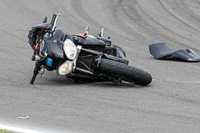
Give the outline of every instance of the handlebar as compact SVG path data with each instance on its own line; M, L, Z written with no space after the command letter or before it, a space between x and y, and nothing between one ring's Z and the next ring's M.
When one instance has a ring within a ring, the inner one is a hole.
M30 82L31 85L33 85L36 78L37 74L34 73Z
M59 15L53 14L51 22L51 28L52 26L51 31L54 32L56 26L57 20L60 15L60 13L57 14Z

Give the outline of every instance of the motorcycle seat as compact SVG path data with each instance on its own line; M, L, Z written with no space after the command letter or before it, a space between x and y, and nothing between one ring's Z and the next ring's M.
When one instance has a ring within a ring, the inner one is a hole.
M103 41L91 36L87 36L83 38L83 37L78 34L79 35L70 36L72 35L69 36L68 34L68 37L71 41L72 39L75 44L80 44L84 46L98 46L96 45L101 46L106 46L106 43Z
M105 46L106 45L104 41L91 37L87 36L89 37L85 38L85 43L84 41L83 45L98 45Z

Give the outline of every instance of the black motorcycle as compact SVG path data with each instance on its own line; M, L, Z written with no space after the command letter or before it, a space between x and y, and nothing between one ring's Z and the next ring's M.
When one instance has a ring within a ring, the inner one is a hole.
M106 38L102 35L104 30L102 27L100 34L94 35L88 35L89 27L86 27L85 33L83 34L70 35L63 33L60 29L56 28L56 23L58 18L60 14L56 15L54 13L51 22L47 22L47 17L43 20L42 24L40 24L33 26L28 35L29 43L34 51L32 58L32 61L36 61L32 79L31 78L30 84L34 83L36 77L39 73L43 74L45 70L51 71L56 70L58 75L65 75L67 78L76 82L82 81L87 79L97 81L111 81L121 85L122 80L129 82L133 82L140 85L147 85L151 83L152 79L151 75L144 71L128 65L129 61L126 59L126 55L124 50L120 47L112 44L110 37Z

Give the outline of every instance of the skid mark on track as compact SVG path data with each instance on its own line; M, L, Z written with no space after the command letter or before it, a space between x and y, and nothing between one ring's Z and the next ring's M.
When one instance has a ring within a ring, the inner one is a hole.
M180 37L181 38L183 38L191 42L193 42L193 43L198 45L198 43L181 35L177 33L165 26L159 22L157 21L148 14L142 7L138 2L139 7L141 10L150 20L158 25L167 31L168 31L173 34ZM181 43L182 46L183 45L193 49L198 50L197 48L193 47L189 46L191 45ZM172 42L178 42L180 45L180 42L177 41L179 40L175 40ZM170 39L168 38L167 38L168 40Z
M73 23L74 27L76 27L78 29L82 29L83 28L80 24L79 22L80 18L73 14L73 11L72 13L67 10L65 4L64 6L63 1L59 0L57 1L59 5L59 6L52 4L54 8L56 8L60 7L64 12L63 14L61 11L61 16L65 17L65 19L69 19L67 18L70 17L69 21L70 19ZM66 27L69 25L67 24L63 25ZM68 5L71 6L72 8L72 5Z
M122 5L122 9L125 15L126 14L131 20L132 18L133 22L137 20L135 19L134 19L133 15L132 15L126 11L127 10L123 8L123 7ZM139 14L133 14L138 16L136 17L141 19L141 22L144 22L145 20L142 19L142 16L141 18ZM131 6L126 4L126 6L130 7L128 8L133 8L130 10L134 10L133 11L137 13L137 9L136 11L134 11L136 9ZM159 36L164 37L167 36L162 33L160 33L158 32L160 34L156 34L156 36ZM149 24L146 20L146 26L147 25L148 25L150 29L151 25L149 25ZM155 28L153 29L151 30L153 31L158 30ZM138 1L133 2L135 3L135 5L139 4L136 2ZM200 31L200 29L199 31L196 27L195 30L198 30L198 33ZM157 32L153 32L155 33L153 34L157 33ZM176 18L178 18L177 16Z
M87 23L95 25L96 26L92 28L94 28L98 30L100 30L98 29L104 27L104 29L108 29L112 32L110 33L116 33L114 34L121 37L123 36L124 38L128 38L126 37L128 36L121 33L119 33L115 31L109 27L108 27L105 25L100 24L100 23L92 18L93 17L88 16L83 7L81 0L75 0L77 1L71 0L71 4L78 16L87 22ZM117 21L116 22L117 24Z
M128 26L124 28L131 28L134 32L134 33L138 32L137 33L139 36L135 38L142 38L142 41L147 41L147 36L149 36L149 35L146 34L144 36L141 32L144 32L145 33L145 28L148 28L149 31L152 31L152 34L150 36L154 36L155 38L156 39L159 35L159 37L166 38L166 35L161 32L159 32L156 28L152 28L152 27L146 20L142 18L141 14L138 13L137 7L129 6L131 5L125 1L126 2L122 3L121 10L131 21L131 23L135 23L136 20L137 25L141 26L138 28L140 28L140 32L139 32L135 31L135 28L133 28L127 25ZM127 9L124 8L124 6L127 6L129 11L130 9L132 12L133 13L128 12ZM178 42L169 38L167 39L170 40L172 42L178 43ZM133 2L135 6L139 5L138 4L137 1L135 1ZM116 14L115 11L114 14ZM118 16L116 15L115 15L116 17ZM137 22L138 21L140 22Z
M164 8L166 12L167 12L173 17L185 25L196 31L200 32L200 30L199 30L195 27L191 26L191 25L184 21L180 18L175 15L169 10L167 9L165 5L160 1L162 0L158 0L159 4L160 3L163 8L163 10Z
M81 0L75 0L77 1L71 0L71 4L74 9L74 10L80 18L84 19L85 21L96 25L96 29L98 27L102 27L102 25L97 21L93 19L89 16L88 16L83 7L82 2Z
M196 5L188 4L182 2L184 1L180 1L178 2L174 2L177 4L182 5L186 7L190 7L199 9L200 7ZM199 2L197 1L196 1L197 3Z
M123 31L126 33L122 33L126 35L126 37L129 36L129 38L133 39L138 38L142 38L142 40L145 40L145 37L143 36L142 35L140 32L135 31L135 29L131 26L130 22L129 24L127 24L119 13L124 10L123 5L124 1L123 0L119 0L114 7L113 11L112 12L112 16L113 20L116 20L116 24L123 29L128 29L128 31ZM131 35L134 34L134 36Z
M178 3L175 4L183 6L183 10L182 10L186 15L187 13L188 17L190 17L194 19L196 22L197 20L196 25L199 25L200 17L199 18L199 13L198 13L191 9L193 8L192 5L187 5L189 4L184 3L184 1L180 1L180 3L176 2ZM198 5L198 9L197 7L196 10L199 10L200 6L200 3L198 1L194 1L192 2L197 2L193 4ZM186 9L188 10L185 10Z

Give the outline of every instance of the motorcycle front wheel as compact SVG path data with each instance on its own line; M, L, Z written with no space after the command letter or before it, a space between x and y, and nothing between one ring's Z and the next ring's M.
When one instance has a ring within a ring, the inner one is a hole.
M129 65L118 62L111 60L106 59L102 59L101 66L99 67L99 71L107 75L108 75L120 78L123 80L130 82L135 82L137 84L145 86L151 83L152 79L151 75L148 73L144 71L134 67L130 66Z

